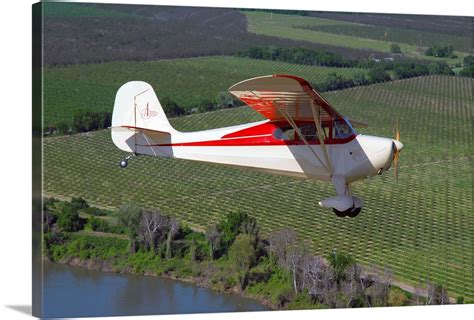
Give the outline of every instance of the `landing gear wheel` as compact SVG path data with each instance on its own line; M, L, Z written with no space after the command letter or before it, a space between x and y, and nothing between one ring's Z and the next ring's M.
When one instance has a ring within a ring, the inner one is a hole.
M344 211L340 211L334 208L333 207L333 211L336 215L336 216L341 218L346 217L347 213L352 209L350 209Z
M360 213L362 208L360 207L354 207L356 208L352 208L351 207L350 212L347 213L347 216L351 217L349 218L353 218L355 217Z
M362 208L360 207L353 207L344 211L340 211L334 208L333 207L333 211L336 215L337 216L342 218L347 216L353 218L357 216L361 211Z
M124 159L119 162L119 166L122 168L126 168L128 165L128 160L126 159Z

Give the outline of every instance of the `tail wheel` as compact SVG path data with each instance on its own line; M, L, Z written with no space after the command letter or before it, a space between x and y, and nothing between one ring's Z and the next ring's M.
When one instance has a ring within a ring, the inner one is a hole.
M128 165L128 161L125 159L124 159L120 161L119 166L122 168L126 168Z

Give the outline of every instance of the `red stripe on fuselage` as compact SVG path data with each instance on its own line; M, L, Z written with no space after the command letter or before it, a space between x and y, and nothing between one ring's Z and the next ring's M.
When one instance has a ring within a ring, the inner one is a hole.
M271 136L252 137L248 137L225 139L204 141L190 142L177 143L165 144L161 144L139 145L142 146L167 146L171 147L202 146L286 146L305 145L304 141L286 140L279 140L270 135ZM344 144L349 142L357 136L353 135L344 139L339 139L325 142L326 145L335 144ZM311 145L319 145L320 143L316 141L307 142Z
M180 146L184 147L189 146L269 146L286 146L305 145L305 143L298 139L285 140L275 139L274 134L275 130L289 125L285 122L279 122L269 122L260 124L224 135L221 139L215 140L188 142L165 144L156 144L138 145L141 146L161 146L176 147ZM348 143L356 137L354 134L344 139L325 139L325 145L342 144ZM311 145L320 145L319 141L307 141ZM305 122L300 121L296 124L310 124L314 123L313 121Z

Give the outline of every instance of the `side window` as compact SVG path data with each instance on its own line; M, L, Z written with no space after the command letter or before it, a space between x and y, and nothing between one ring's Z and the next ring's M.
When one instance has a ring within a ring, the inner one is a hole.
M305 138L308 142L318 141L318 138L315 125L313 124L309 124L307 125L303 125L299 127L301 133Z
M353 131L351 127L347 124L345 120L338 120L334 121L334 128L333 137L336 139L344 139L350 137L353 133Z
M278 128L274 131L273 136L274 134L275 139L282 140L293 140L294 138L294 131L291 127L289 128Z

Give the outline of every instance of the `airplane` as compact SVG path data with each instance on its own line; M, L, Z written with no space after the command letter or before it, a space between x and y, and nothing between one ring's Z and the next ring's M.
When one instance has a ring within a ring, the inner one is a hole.
M148 83L140 81L131 81L121 86L116 95L112 119L111 134L114 144L120 149L131 154L119 162L121 168L127 167L129 159L134 155L146 155L158 157L183 159L214 163L292 177L333 182L336 195L319 201L319 205L325 208L331 208L338 217L357 217L363 206L362 200L352 194L351 183L384 173L394 164L397 178L399 153L403 149L397 124L395 139L372 136L357 133L354 127L366 127L366 123L350 120L335 110L315 89L308 81L294 75L268 75L242 81L230 87L229 92L266 118L266 120L233 126L194 132L179 132L171 126L153 89Z

